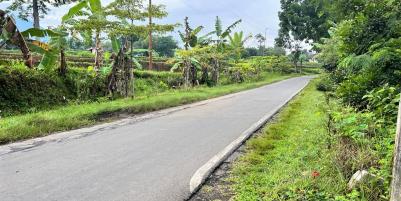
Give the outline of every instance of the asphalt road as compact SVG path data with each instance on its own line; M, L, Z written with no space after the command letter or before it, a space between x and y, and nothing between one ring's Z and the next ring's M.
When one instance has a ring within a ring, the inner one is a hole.
M267 114L273 115L276 109L281 106L295 93L304 87L311 78L307 77L299 77L280 82L260 88L221 98L216 101L133 123L95 131L82 137L48 142L27 149L23 149L0 155L0 201L78 201L82 200L93 201L97 200L112 201L173 201L186 199L189 195L189 183L192 176L199 168L233 141L254 123Z

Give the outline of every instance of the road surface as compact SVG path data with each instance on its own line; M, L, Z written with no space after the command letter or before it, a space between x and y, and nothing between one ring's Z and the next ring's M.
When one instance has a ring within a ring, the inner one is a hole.
M299 77L240 93L223 97L215 101L163 115L124 125L116 126L87 133L82 137L45 142L27 149L15 150L13 152L0 154L0 200L5 201L99 201L173 201L186 199L189 195L189 182L194 173L211 158L240 136L242 132L267 114L273 115L276 109L284 104L291 97L308 83L311 77Z

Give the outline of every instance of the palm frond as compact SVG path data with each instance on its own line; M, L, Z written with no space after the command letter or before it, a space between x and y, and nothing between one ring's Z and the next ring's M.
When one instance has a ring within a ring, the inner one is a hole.
M222 32L222 23L219 17L217 16L216 15L215 28L215 34L219 37L221 36Z
M20 33L25 37L29 37L27 38L36 37L54 37L62 35L67 35L62 33L61 33L48 29L41 29L35 28L31 28L27 30Z
M228 27L227 28L220 36L222 37L220 38L225 38L230 35L230 34L235 27L243 21L241 20L239 20L235 22Z
M71 8L69 10L67 14L66 14L62 17L62 21L63 23L75 17L75 16L79 16L83 14L82 11L84 8L88 8L88 2L85 0L83 0L78 3Z

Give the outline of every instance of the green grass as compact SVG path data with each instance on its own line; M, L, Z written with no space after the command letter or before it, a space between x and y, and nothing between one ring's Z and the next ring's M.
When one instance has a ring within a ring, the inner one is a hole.
M111 101L73 105L51 110L4 118L0 119L0 145L25 139L44 136L56 132L69 130L95 124L99 121L99 117L106 114L115 114L121 112L127 112L131 114L138 114L194 102L224 95L261 86L266 84L296 76L294 75L269 74L262 81L247 83L228 85L211 88L204 87L200 87L188 90L172 90L150 96L143 96L132 99L123 99Z
M346 183L342 180L331 159L333 153L328 148L328 141L329 135L325 125L327 121L326 107L324 94L316 90L316 81L314 81L281 112L275 121L265 128L260 136L254 138L247 142L246 147L246 153L235 163L229 180L233 181L232 188L235 194L235 200L247 200L251 201L260 200L333 200L331 195L339 193L345 187ZM314 178L312 175L315 170L321 175Z

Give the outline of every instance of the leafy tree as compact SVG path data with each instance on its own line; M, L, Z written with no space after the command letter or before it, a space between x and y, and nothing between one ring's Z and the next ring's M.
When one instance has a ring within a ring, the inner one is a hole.
M63 16L62 20L64 24L68 25L72 25L72 29L76 31L83 32L88 35L92 35L93 32L95 36L95 49L96 53L95 60L95 66L98 71L103 63L103 50L101 44L101 33L106 31L110 29L111 22L107 20L107 14L106 10L102 5L100 0L82 0L70 9L67 14Z
M265 53L266 56L285 56L286 54L286 50L284 48L280 47L276 47L278 46L274 47L270 47L266 48Z
M159 53L161 56L168 57L173 57L176 49L178 48L178 44L176 40L172 37L174 36L156 36L154 42L155 40L155 51Z
M152 69L153 61L153 33L159 33L159 34L168 32L174 30L174 28L178 25L176 24L155 24L153 20L154 19L161 19L167 16L168 14L165 10L165 6L163 5L154 5L151 0L149 0L149 2L148 6L145 10L144 14L149 17L149 23L147 27L148 38L149 42L148 50L149 60L149 69Z
M266 48L264 44L265 44L266 40L266 38L261 34L257 34L255 37L258 43L259 43L259 47L260 55L264 55L263 54Z
M42 18L47 14L50 9L49 6L53 6L57 7L63 5L64 5L72 2L76 0L20 0L0 0L0 2L2 2L11 1L11 5L6 9L9 11L16 11L19 13L18 17L26 21L33 18L33 27L36 28L40 28L40 18Z
M282 11L279 13L280 25L279 36L276 40L277 45L283 47L288 47L287 43L292 40L307 41L311 40L315 42L320 42L321 38L328 37L328 30L330 26L329 21L329 12L325 9L326 7L325 1L309 0L281 0L281 7Z
M243 54L244 58L246 58L255 56L259 56L259 52L258 48L252 47L247 47L249 48L245 48L244 55Z

